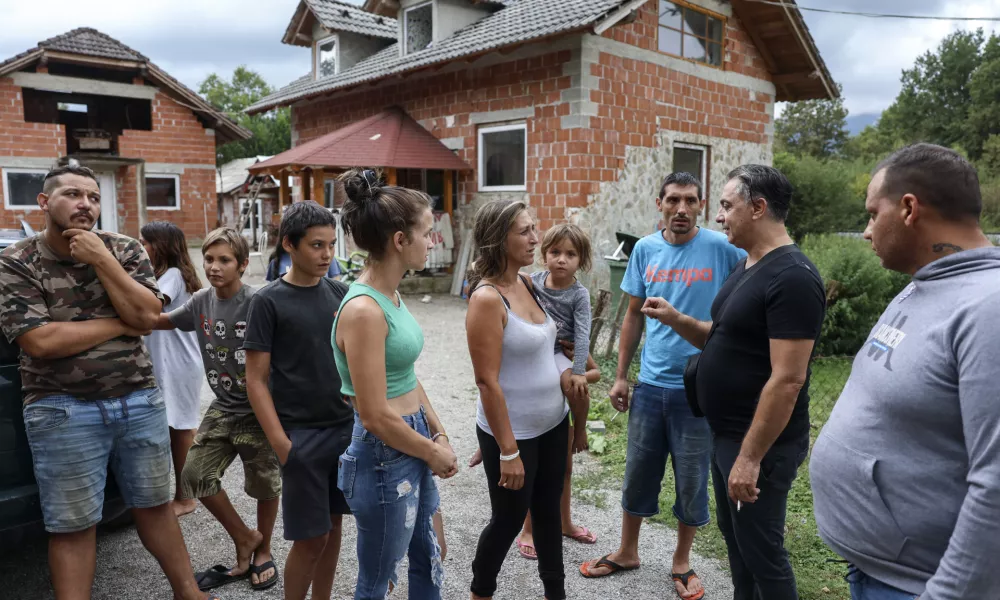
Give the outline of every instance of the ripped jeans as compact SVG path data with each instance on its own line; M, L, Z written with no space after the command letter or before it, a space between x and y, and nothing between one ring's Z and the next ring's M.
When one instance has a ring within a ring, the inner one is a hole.
M383 600L387 595L390 581L394 586L398 583L397 569L404 556L409 558L409 600L440 600L444 572L432 519L439 505L439 495L430 469L424 461L405 454L385 444L364 428L356 413L351 445L340 458L338 485L354 515L358 532L357 549L359 570L354 600ZM423 408L419 412L404 416L403 420L420 435L430 437L429 428Z

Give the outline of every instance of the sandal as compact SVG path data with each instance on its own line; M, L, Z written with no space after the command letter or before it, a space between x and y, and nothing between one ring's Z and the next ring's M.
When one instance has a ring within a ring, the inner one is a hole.
M599 578L609 576L618 573L638 569L639 565L627 567L620 565L608 559L609 553L594 563L589 562L585 562L581 565L580 570L581 575L587 578ZM603 567L609 568L611 572L601 575L594 575L589 572L592 568Z
M259 565L254 565L251 561L250 569L250 573L258 575L258 583L254 584L251 580L251 588L255 590L265 590L275 585L280 580L280 573L276 567L275 563L271 560ZM262 574L270 569L274 569L274 575L265 581L260 581L260 577Z
M248 578L249 572L239 575L230 575L232 569L222 565L215 565L211 569L195 574L196 581L200 591L207 591L213 589L244 579Z
M520 555L525 558L529 560L537 560L537 553L533 544L529 544L523 543L517 538L516 542ZM530 549L534 554L528 554L525 549Z
M585 527L580 527L576 534L569 534L563 533L563 536L584 544L595 544L598 537Z
M671 577L674 582L680 582L687 589L689 580L693 577L701 581L693 569L692 569L683 574L676 573L672 573ZM682 600L701 600L705 597L704 588L699 595L687 598L684 598L678 591L677 594ZM676 591L676 585L675 587L675 593Z

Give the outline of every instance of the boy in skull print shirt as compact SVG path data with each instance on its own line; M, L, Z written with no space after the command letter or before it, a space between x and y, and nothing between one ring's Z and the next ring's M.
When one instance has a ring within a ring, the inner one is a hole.
M237 549L236 565L227 570L211 569L198 574L199 586L208 589L244 578L248 572L255 588L269 587L277 582L277 570L270 555L270 541L278 509L281 484L279 463L250 405L246 390L246 357L243 344L247 326L247 316L254 289L242 282L241 277L247 265L249 248L245 240L234 230L224 228L211 232L202 249L206 276L212 286L195 293L182 307L161 316L158 329L174 327L186 331L196 331L207 378L215 396L203 419L184 465L181 477L183 499L197 498L225 525ZM221 481L226 469L238 455L244 466L246 493L258 501L257 531L244 524L222 488Z

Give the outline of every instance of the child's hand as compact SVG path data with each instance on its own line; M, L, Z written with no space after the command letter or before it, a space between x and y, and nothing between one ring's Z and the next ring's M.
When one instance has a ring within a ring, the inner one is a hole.
M575 344L572 342L564 340L558 340L558 343L562 346L564 355L570 360L573 361L574 359L574 354Z
M570 394L579 402L586 401L589 397L589 389L586 377L585 375L572 374L570 377Z
M572 451L575 454L589 450L589 441L586 428L585 428L575 430Z

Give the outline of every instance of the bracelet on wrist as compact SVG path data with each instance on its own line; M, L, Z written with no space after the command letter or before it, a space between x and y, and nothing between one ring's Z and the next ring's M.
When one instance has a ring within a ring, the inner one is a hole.
M508 455L501 454L499 457L501 461L507 462L515 460L519 457L520 451L518 450L512 454Z
M450 444L450 438L446 433L442 432L438 432L431 437L431 442L436 442L439 437L443 437L447 439Z

